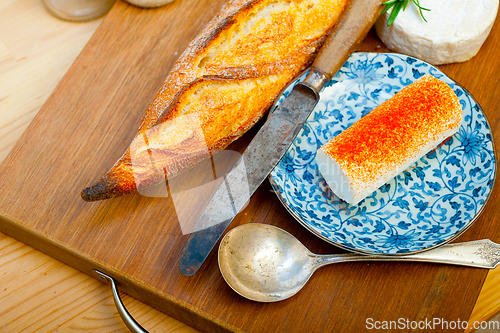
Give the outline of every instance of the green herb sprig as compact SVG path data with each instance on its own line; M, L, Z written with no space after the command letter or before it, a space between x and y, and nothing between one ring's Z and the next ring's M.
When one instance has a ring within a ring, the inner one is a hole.
M392 25L392 24L402 9L404 11L406 8L410 0L390 0L383 3L385 7L382 12L382 14L383 14L392 8L392 11L388 18L387 25L388 26ZM424 16L422 10L429 11L431 10L420 6L419 1L420 0L412 0L412 1L419 9L420 14L424 21L427 22Z

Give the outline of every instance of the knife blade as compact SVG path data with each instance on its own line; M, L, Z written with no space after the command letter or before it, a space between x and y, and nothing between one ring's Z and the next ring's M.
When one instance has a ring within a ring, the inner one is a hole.
M354 50L359 42L364 38L375 22L383 7L382 0L352 0L336 26L330 34L324 45L319 52L310 69L309 73L303 81L296 84L289 94L269 116L267 120L245 150L236 164L228 174L207 205L197 222L197 231L191 234L183 250L179 263L179 269L182 274L190 276L196 273L226 229L251 196L281 159L309 116L319 99L319 93L322 88L342 66ZM223 215L225 220L220 221Z

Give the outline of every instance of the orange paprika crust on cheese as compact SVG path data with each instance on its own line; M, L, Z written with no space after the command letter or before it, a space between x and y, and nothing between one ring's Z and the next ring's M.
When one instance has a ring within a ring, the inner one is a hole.
M462 122L463 114L460 102L456 94L448 84L430 75L424 75L418 80L402 89L394 96L377 107L352 125L340 134L326 143L320 148L328 157L336 162L349 181L349 185L358 200L363 198L360 193L369 194L404 170L439 144L449 136L457 132Z

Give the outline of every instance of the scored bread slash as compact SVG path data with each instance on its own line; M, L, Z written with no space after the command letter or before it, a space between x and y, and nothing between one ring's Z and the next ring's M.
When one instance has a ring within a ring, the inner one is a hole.
M446 139L458 131L463 117L463 112L458 98L449 85L430 75L426 75L404 88L394 96L380 105L340 134L329 141L318 150L316 158L319 170L330 188L339 198L353 205L357 204L367 196L406 169Z

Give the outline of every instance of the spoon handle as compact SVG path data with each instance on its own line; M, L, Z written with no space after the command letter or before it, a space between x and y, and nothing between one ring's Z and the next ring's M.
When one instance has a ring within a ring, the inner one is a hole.
M359 261L410 261L436 263L449 264L491 269L496 267L500 262L500 245L486 239L481 240L444 245L434 249L414 254L406 255L393 255L389 256L383 255L364 255L352 253L329 255L315 255L315 266L320 267L332 263Z

